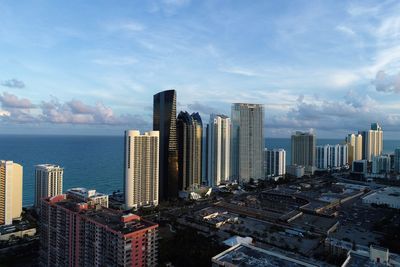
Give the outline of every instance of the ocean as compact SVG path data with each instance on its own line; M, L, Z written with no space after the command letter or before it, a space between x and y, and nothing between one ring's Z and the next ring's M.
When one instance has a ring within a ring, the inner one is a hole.
M22 165L24 169L23 186L23 206L33 205L34 193L34 166L38 164L48 163L60 165L64 168L64 177L63 186L64 190L74 187L84 187L96 190L103 193L111 193L117 190L123 190L123 171L124 143L123 136L60 136L56 135L50 136L24 135L0 135L0 159L11 160ZM266 138L266 147L271 148L284 148L287 152L287 164L290 164L290 139L284 138ZM400 147L400 141L386 140L384 143L384 153L393 152L396 147ZM336 144L342 141L338 139L317 139L317 144Z

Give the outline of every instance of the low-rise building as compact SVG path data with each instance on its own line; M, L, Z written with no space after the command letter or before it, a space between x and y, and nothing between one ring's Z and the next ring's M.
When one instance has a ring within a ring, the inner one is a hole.
M350 250L347 258L341 267L362 267L379 266L396 267L400 266L400 255L396 254L390 253L388 249L376 246L375 245L371 245L368 250L361 249L355 250Z
M364 197L363 196L362 202L366 204L368 204L387 205L389 207L396 209L400 209L400 188L398 187L387 187L371 193Z
M326 266L330 266L321 262L313 261L295 257L292 255L288 255L278 251L269 250L254 246L249 244L244 243L240 243L224 251L217 255L212 258L212 266L215 267L223 266L236 267L252 267L256 266L271 267L279 266L281 267L298 266L309 267Z

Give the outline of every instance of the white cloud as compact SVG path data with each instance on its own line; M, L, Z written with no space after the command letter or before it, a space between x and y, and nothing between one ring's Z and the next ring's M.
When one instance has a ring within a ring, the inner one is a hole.
M335 87L344 88L342 87L347 87L360 80L360 76L354 73L350 72L338 72L333 74L332 74L329 79L330 83L334 85Z
M138 62L138 60L132 57L106 57L104 58L98 58L93 60L93 63L100 65L117 66L121 66L132 65Z
M239 67L228 67L226 68L220 68L219 71L227 73L234 74L251 77L256 76L260 76L260 74L252 70Z
M119 20L121 21L116 21L110 22L107 24L106 25L106 29L112 31L118 31L135 32L139 32L144 30L145 28L146 27L142 24L138 22L131 20Z
M352 29L348 27L343 25L340 25L335 28L338 31L351 36L355 36L357 34Z

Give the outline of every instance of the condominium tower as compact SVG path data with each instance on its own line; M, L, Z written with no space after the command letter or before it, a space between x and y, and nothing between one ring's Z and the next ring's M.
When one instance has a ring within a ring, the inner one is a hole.
M7 225L12 224L13 219L16 219L20 217L22 212L22 202L23 170L22 166L12 161L1 160L0 163L0 225Z
M394 154L394 171L398 173L400 173L400 148L396 148Z
M321 170L331 169L335 169L343 167L348 164L348 144L341 145L337 144L338 145L325 145L316 147L316 167Z
M160 200L165 200L171 198L178 198L178 150L176 128L176 90L167 90L154 95L153 112L153 131L159 131L159 143L159 196Z
M35 172L35 199L34 204L36 208L40 208L40 200L45 197L49 197L58 195L62 194L63 188L63 168L57 165L49 164L42 164L36 165Z
M259 104L233 103L231 113L232 123L232 160L231 165L232 169L232 178L240 181L241 182L249 182L250 179L264 179L265 175L264 170L264 128L263 124L264 120L264 109L263 105Z
M93 206L79 200L68 193L43 199L41 203L40 226L40 250L39 254L40 266L52 267L57 266L75 266L80 267L91 266L157 266L157 245L158 241L157 224L147 221L134 214L125 214L120 211L99 206Z
M182 112L179 113L177 120L178 153L178 178L179 190L192 190L201 184L202 172L202 133L203 129L201 117L198 113L194 113L191 115L187 112Z
M346 142L348 146L348 159L350 166L354 160L361 160L362 158L363 147L362 136L361 134L349 134L346 138Z
M366 131L362 131L358 132L362 135L362 140L363 144L362 148L363 152L363 159L365 159L369 161L372 161L373 156L378 156L382 154L383 148L383 131L379 124L377 123L372 123L371 125L371 129Z
M283 149L265 149L265 174L267 178L274 177L282 176L287 173L286 172L286 151Z
M298 131L291 136L291 155L292 165L300 165L305 167L305 171L309 173L313 173L315 167L316 161L316 135L311 132L302 132Z
M210 117L209 123L207 127L207 157L206 162L207 180L209 186L217 186L222 182L229 181L230 175L230 165L231 157L230 159L231 144L230 146L231 138L231 119L224 115L218 114L211 114Z
M136 130L125 131L125 177L124 181L125 201L126 208L137 208L141 206L157 206L159 201L159 131L153 131L147 132L142 135Z

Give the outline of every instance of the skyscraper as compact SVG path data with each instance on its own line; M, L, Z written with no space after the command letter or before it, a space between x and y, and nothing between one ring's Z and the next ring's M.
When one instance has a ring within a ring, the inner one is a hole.
M207 169L206 167L208 186L218 186L221 182L228 181L230 177L230 165L231 157L230 159L231 143L231 119L224 115L211 114L209 123L207 127Z
M16 219L20 217L22 212L22 190L23 170L22 166L12 161L1 160L0 163L0 225L5 225L12 224L13 219Z
M62 194L63 188L63 168L57 165L49 164L42 164L36 165L35 172L35 200L34 204L36 208L40 208L40 202L41 198L54 196Z
M124 182L125 200L126 208L137 208L141 206L157 206L159 198L159 131L153 131L147 132L143 135L140 135L140 132L136 130L125 131L125 178Z
M160 137L159 162L159 192L160 200L165 200L171 198L176 198L178 195L178 151L176 129L176 90L167 90L154 95L153 114L153 131L159 131Z
M264 170L264 129L263 125L264 119L264 109L263 105L259 104L234 103L232 106L232 160L231 164L232 170L232 178L237 179L241 182L249 182L250 179L264 179L265 175Z
M197 112L191 115L187 112L182 112L179 113L177 120L178 152L178 170L179 190L191 190L201 184L202 152L202 121L200 116Z
M68 193L43 199L41 203L40 228L40 266L75 266L79 267L92 266L157 266L158 225L133 214L124 214L120 211L106 208L98 205L94 206L72 196Z
M296 133L291 136L291 155L292 165L300 165L305 167L305 171L309 173L313 173L315 167L316 161L316 135L311 132L301 132L297 131Z
M362 136L361 134L349 134L346 138L346 142L348 146L348 159L350 166L354 160L361 160L362 158L363 147Z
M266 177L274 177L281 176L285 174L286 174L286 151L283 149L265 149L265 163Z
M383 131L379 124L377 123L372 123L371 125L371 129L366 131L362 131L358 132L362 135L363 147L362 145L363 155L363 159L365 159L369 161L372 161L372 157L381 155L383 150Z
M396 148L394 154L394 171L398 173L400 173L400 148Z

